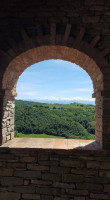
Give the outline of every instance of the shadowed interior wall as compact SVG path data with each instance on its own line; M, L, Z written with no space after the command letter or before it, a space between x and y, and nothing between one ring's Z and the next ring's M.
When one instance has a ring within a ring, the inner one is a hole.
M0 148L0 185L1 183L0 192L0 200L34 200L32 199L41 200L89 200L101 200L110 199L110 152L104 151L92 151L68 150L59 150L23 149L8 149Z
M13 138L14 103L14 96L16 96L16 81L23 70L34 62L38 62L42 60L54 58L65 59L77 63L82 67L85 62L85 68L93 81L94 91L93 97L96 97L96 140L102 143L103 151L80 151L78 150L72 151L36 149L12 149L0 147L0 200L30 200L34 199L49 200L95 200L99 199L101 200L110 199L110 152L103 149L110 149L110 0L97 0L93 1L87 0L54 0L42 0L38 1L32 0L5 0L0 2L0 89L0 142L1 144ZM95 64L87 65L87 60ZM74 56L72 56L72 51L74 51ZM54 53L57 52L58 56Z

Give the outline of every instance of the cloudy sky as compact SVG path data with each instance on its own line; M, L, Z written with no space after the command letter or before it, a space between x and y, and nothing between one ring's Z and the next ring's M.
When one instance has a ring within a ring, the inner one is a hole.
M94 100L91 96L93 92L93 87L92 82L88 74L80 67L72 63L66 61L58 60L49 60L47 61L43 61L33 65L26 69L20 77L17 84L17 91L18 95L16 99L31 100L37 100L62 101L69 101L74 102L74 100L88 101L92 103Z

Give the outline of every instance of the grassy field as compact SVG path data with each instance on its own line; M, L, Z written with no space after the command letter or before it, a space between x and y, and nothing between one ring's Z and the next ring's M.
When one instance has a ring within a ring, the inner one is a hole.
M65 137L56 136L43 134L26 134L18 133L14 136L16 137L20 137L31 138L53 138L66 139ZM68 139L83 139L85 138L80 138L80 136L74 136L76 135L72 136L73 137ZM94 135L90 135L90 138L88 139L93 140L95 139L95 136Z
M14 137L19 137L32 138L59 138L63 139L66 137L55 136L43 134L28 134L16 133L18 134Z

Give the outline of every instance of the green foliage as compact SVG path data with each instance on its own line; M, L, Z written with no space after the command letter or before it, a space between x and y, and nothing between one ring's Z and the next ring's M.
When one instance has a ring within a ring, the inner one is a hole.
M64 139L64 137L56 136L43 134L27 134L17 133L17 136L15 137L25 137L29 138L27 137L31 138L29 137L34 138L57 138Z
M95 127L95 109L93 105L87 105L75 103L76 104L68 104L62 105L64 104L49 104L32 102L17 100L15 102L15 135L18 136L18 133L26 134L33 134L34 132L34 135L43 134L54 136L58 136L67 138L88 139L94 139Z

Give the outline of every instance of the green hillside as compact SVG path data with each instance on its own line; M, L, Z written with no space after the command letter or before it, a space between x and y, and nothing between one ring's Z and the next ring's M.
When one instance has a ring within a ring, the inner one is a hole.
M88 105L75 103L71 104L52 104L40 103L24 101L20 100L16 100L15 103L15 136L21 137L22 133L29 137L34 136L28 134L34 134L36 138L39 134L42 134L42 137L47 137L47 135L67 138L94 139L95 129L95 107L92 105Z

